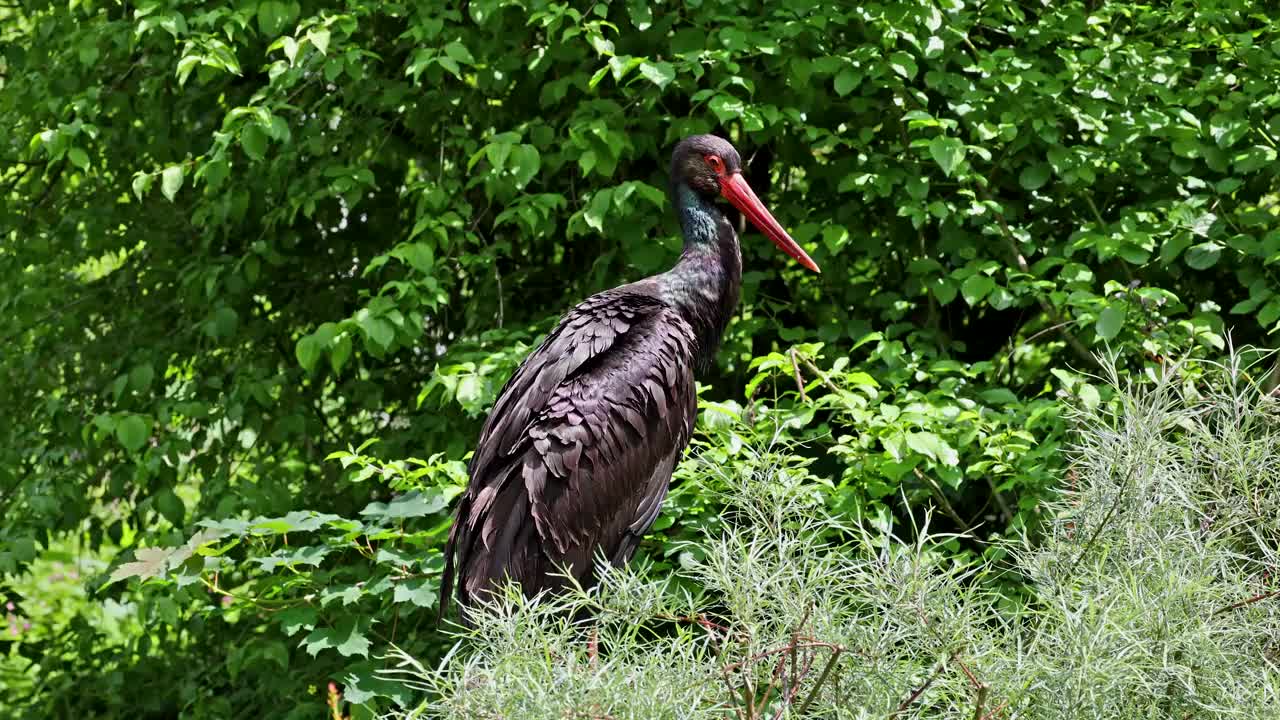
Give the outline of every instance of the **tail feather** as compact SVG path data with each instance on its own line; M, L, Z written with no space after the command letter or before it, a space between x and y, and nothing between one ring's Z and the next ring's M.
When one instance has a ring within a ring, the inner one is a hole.
M441 623L450 606L454 589L455 571L455 560L460 522L469 504L468 500L464 497L454 516L454 521L450 531L445 551L445 564L442 576L436 621L437 626Z

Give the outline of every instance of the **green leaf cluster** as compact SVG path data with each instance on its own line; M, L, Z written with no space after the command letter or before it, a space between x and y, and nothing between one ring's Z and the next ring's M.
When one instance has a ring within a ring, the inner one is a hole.
M66 549L97 562L82 613L50 617L44 644L17 639L7 672L30 681L0 703L12 715L224 717L265 708L312 717L330 680L366 715L390 703L363 653L390 639L420 656L443 652L446 640L406 608L427 605L448 513L483 416L512 371L564 309L593 292L667 268L682 243L665 194L670 148L687 133L718 132L737 143L753 187L825 272L809 275L749 228L743 235L743 298L715 365L703 378L699 450L734 464L745 447L776 438L798 487L854 521L886 526L924 503L939 508L939 523L985 537L1037 527L1062 458L1063 405L1102 406L1111 393L1091 377L1095 353L1111 348L1125 372L1150 377L1176 357L1214 357L1228 342L1267 344L1280 322L1280 164L1280 21L1250 1L966 3L951 0L825 4L702 0L667 13L640 2L570 4L538 0L437 3L247 0L229 5L153 0L127 6L93 1L0 6L0 417L0 575L14 582ZM644 554L658 564L680 562L682 542L717 531L721 504L689 483L685 468ZM227 535L181 558L171 552L215 525ZM421 574L397 585L381 551ZM326 461L330 454L376 436L380 444ZM978 541L953 547L958 557L986 552ZM89 621L110 607L115 629Z

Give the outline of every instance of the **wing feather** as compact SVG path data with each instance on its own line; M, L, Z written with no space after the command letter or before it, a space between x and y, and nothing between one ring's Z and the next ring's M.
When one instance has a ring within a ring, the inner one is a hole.
M614 562L625 562L658 514L675 464L690 438L697 406L693 373L696 338L690 324L661 299L623 287L594 296L573 309L509 379L485 423L469 469L470 483L460 502L448 545L441 603L442 614L451 597L456 566L458 599L465 605L506 576L521 583L527 595L563 585L564 579L553 576L562 568L583 583L591 582L593 557L599 551Z

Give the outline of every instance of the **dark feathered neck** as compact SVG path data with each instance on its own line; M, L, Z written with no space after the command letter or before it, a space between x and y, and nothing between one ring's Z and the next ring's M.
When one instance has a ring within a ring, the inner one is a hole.
M698 364L701 370L710 365L719 346L723 332L738 304L741 282L741 256L736 232L722 210L680 181L672 189L672 197L684 235L684 248L680 259L673 268L659 277L663 299L677 308L694 329L699 339Z

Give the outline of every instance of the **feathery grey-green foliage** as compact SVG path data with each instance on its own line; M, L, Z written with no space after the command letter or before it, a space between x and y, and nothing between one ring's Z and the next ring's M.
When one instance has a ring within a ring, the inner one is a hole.
M1039 533L997 541L984 562L962 567L943 546L956 538L930 531L928 512L919 513L921 525L879 535L824 516L785 455L757 452L752 473L720 481L730 487L723 532L699 544L679 570L708 589L700 598L669 591L634 568L611 571L599 588L531 604L514 592L481 616L438 669L427 669L403 654L393 675L437 698L411 716L443 717L600 718L1032 718L1265 717L1280 701L1280 597L1274 595L1279 558L1276 510L1280 473L1280 423L1276 399L1260 392L1239 352L1222 365L1175 366L1154 384L1138 386L1110 371L1116 401L1077 413L1071 470ZM1020 576L1027 593L1018 599L994 591ZM707 463L705 473L726 472Z
M680 228L665 196L671 147L688 133L717 132L743 149L750 183L825 273L807 274L754 232L745 235L742 304L703 383L698 435L713 462L736 462L740 444L766 445L776 422L811 460L805 481L841 516L913 538L911 512L937 501L934 531L977 535L948 542L963 563L990 538L1036 525L1063 458L1059 394L1089 404L1108 398L1067 365L1092 367L1089 352L1109 343L1135 374L1183 352L1217 358L1228 326L1241 340L1270 344L1280 321L1280 92L1280 15L1256 0L971 2L951 0L613 2L326 0L1 1L0 13L0 447L0 602L3 618L0 717L312 720L332 680L337 711L363 720L414 698L372 681L376 655L392 642L434 666L450 641L431 626L447 523L483 418L514 369L565 310L595 292L669 268L680 250ZM640 551L667 577L683 543L721 536L721 509L688 467ZM893 667L888 655L885 695L922 681L934 664ZM1265 447L1226 440L1223 460L1252 467ZM720 597L764 618L793 599ZM955 661L912 707L950 696ZM935 646L964 626L931 617ZM870 603L838 612L880 618ZM697 592L693 567L675 585Z

